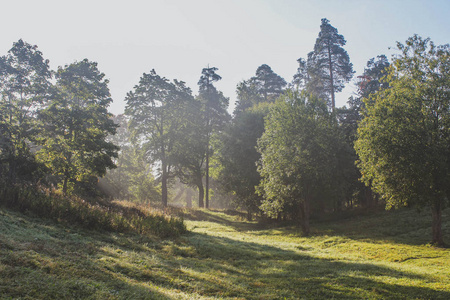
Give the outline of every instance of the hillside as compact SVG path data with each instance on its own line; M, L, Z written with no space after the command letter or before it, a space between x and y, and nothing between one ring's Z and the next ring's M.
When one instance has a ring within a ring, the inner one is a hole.
M121 234L84 230L77 227L68 227L45 220L29 217L0 208L0 294L2 299L228 299L325 299L329 298L402 299L450 299L450 249L438 249L426 244L430 234L429 213L412 210L384 212L364 217L353 217L343 221L312 223L312 236L305 239L295 227L277 227L242 221L237 217L223 212L193 211L186 215L186 223L190 233L176 239L164 240L130 234ZM450 242L450 211L446 210L443 217L444 237Z

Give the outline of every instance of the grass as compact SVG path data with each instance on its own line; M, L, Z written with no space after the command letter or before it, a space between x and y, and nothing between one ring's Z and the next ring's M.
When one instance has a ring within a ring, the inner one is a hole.
M372 216L354 217L342 221L314 223L312 237L303 237L296 227L278 227L243 221L239 215L218 211L195 210L185 214L185 222L190 232L177 238L164 239L136 234L92 231L27 216L0 208L0 294L3 299L333 299L450 299L450 250L429 246L427 242L430 233L429 214L406 210L378 213ZM450 239L449 209L443 215L445 238Z
M14 186L0 185L0 205L4 207L9 208L31 215L43 216L58 222L68 224L75 224L85 228L128 233L132 232L144 235L156 235L164 238L178 236L186 232L186 228L182 219L169 214L164 211L153 208L149 206L135 204L131 202L123 201L108 201L101 198L81 198L77 196L64 196L60 192L37 186Z

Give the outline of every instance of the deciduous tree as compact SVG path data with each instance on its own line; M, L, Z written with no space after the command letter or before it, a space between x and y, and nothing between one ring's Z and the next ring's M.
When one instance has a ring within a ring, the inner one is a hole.
M128 93L126 99L127 104L125 113L130 116L130 126L137 144L141 145L146 153L147 159L152 162L157 163L159 176L161 183L162 205L167 207L168 193L168 180L176 175L175 174L177 160L174 155L179 147L183 147L180 143L180 135L183 131L185 107L189 101L193 101L193 97L190 89L185 86L184 82L175 80L172 82L165 78L158 75L153 69L151 72L142 76L138 85L134 86L134 91Z
M432 209L432 243L443 245L443 239L441 225L442 209L450 196L450 51L449 45L437 46L429 40L415 35L407 40L405 44L397 43L401 54L395 58L386 79L389 87L376 93L364 101L366 107L364 112L365 116L359 125L356 149L360 159L359 164L365 183L370 185L386 200L387 208L416 204L421 205L430 205Z
M264 119L268 112L271 104L267 103L260 103L236 115L232 121L223 131L219 137L218 158L220 165L218 178L221 185L226 191L235 194L234 204L239 208L246 209L250 218L252 213L258 212L262 197L256 193L255 187L260 183L261 177L257 170L257 163L261 157L260 153L256 151L257 141L262 135L264 131Z
M289 209L293 209L299 219L304 234L309 235L309 224L310 206L332 185L332 173L329 168L337 165L334 159L333 149L335 130L335 120L328 111L325 101L314 97L307 97L305 93L294 92L280 98L272 108L266 120L264 133L258 142L258 150L261 154L259 169L262 178L259 188L259 193L265 197L260 208L270 216L275 216L280 212L285 212Z
M105 75L98 70L97 63L85 59L63 67L59 67L56 73L57 84L56 82L57 93L47 107L39 113L43 124L43 129L39 142L42 148L38 151L38 158L50 168L53 174L58 177L63 193L71 192L75 183L90 180L90 178L105 175L107 168L115 168L112 158L117 156L118 147L106 140L107 136L115 133L116 127L107 109L111 101L108 85Z
M38 129L36 118L37 113L49 99L51 94L51 73L48 60L44 59L42 53L34 46L20 40L15 43L6 56L0 57L0 164L3 175L8 174L8 180L14 183L17 177L28 178L33 173L34 157L30 148L31 142L35 142Z

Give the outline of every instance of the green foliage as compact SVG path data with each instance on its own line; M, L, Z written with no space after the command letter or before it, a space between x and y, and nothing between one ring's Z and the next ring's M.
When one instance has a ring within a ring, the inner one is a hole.
M379 55L376 60L373 58L368 61L365 69L362 75L358 76L358 80L357 84L358 88L357 97L351 96L347 103L350 106L337 109L336 112L340 130L344 139L345 147L342 159L347 160L342 169L345 175L341 179L347 188L346 195L340 200L345 200L347 206L352 207L355 205L361 205L365 207L372 207L376 205L378 200L378 195L374 194L370 187L365 185L359 180L361 173L354 162L359 159L354 148L354 143L357 137L357 133L358 123L362 120L364 105L363 98L368 97L372 94L380 90L388 87L388 83L381 80L385 75L390 64L385 55Z
M104 79L104 74L97 69L97 63L86 60L59 68L56 74L57 81L56 86L58 92L46 108L41 111L39 115L43 125L39 143L42 147L37 154L37 158L46 165L57 178L58 186L66 193L70 193L78 182L87 182L90 178L105 175L107 168L115 168L112 158L117 156L118 147L106 140L107 135L114 134L117 127L111 119L111 114L107 112L107 108L112 101L107 85L108 81Z
M129 179L129 184L128 188L129 190L130 198L138 202L145 203L155 203L161 199L161 187L157 183L152 173L152 169L150 163L149 165L141 150L134 145L129 151L128 155L130 156L130 164L127 168Z
M262 103L239 113L234 117L233 121L225 128L219 137L217 154L220 165L217 176L222 186L225 190L234 194L235 198L234 204L238 207L245 209L250 212L257 212L261 203L261 197L256 193L255 188L260 182L261 177L257 171L257 163L261 156L256 149L257 141L262 135L264 131L264 118L268 114L270 105L269 103Z
M198 97L184 109L184 121L183 128L178 136L181 147L176 149L175 155L177 163L176 175L180 182L193 188L196 188L198 192L198 207L204 207L204 186L203 179L205 175L205 166L206 154L208 147L208 129L206 125L205 106L201 99Z
M36 116L37 112L46 104L50 97L51 85L51 73L49 69L48 61L44 59L42 54L36 47L20 40L15 43L6 56L0 57L0 165L1 175L10 182L14 184L17 180L36 181L40 167L35 161L31 148L38 131Z
M328 19L321 19L320 31L313 50L308 55L307 62L303 59L298 59L299 65L298 71L294 78L294 84L300 87L304 87L307 91L321 98L331 101L331 107L334 111L335 105L335 93L343 90L345 83L350 81L354 73L353 66L350 62L348 54L343 47L346 43L344 37L338 33L337 29L330 24Z
M175 80L171 82L167 79L158 75L153 69L150 73L144 74L140 79L139 84L134 87L134 91L128 93L126 98L127 106L125 112L130 118L129 128L131 128L134 139L133 142L142 147L147 161L158 164L158 172L161 182L161 197L163 206L167 206L168 196L168 180L174 177L178 161L176 154L182 149L181 138L185 132L183 129L185 125L185 110L193 101L193 97L190 89L185 86L185 83Z
M237 98L238 100L233 114L237 115L241 112L261 102L273 102L283 93L284 89L287 84L285 80L277 74L267 65L263 64L257 68L255 76L247 80L240 82L237 86Z
M151 203L155 204L161 200L161 191L152 173L152 166L146 158L143 149L131 141L131 133L128 127L128 118L124 115L113 116L114 122L119 126L115 135L108 136L108 140L114 144L119 146L120 150L117 157L114 162L117 167L108 171L104 178L100 180L102 188L106 194L115 199L127 199L141 203Z
M374 57L368 61L363 73L361 76L358 76L357 87L358 85L358 99L367 98L372 94L376 92L389 86L388 82L382 80L387 73L390 63L385 55L378 55L376 61ZM363 105L361 100L359 106Z
M258 142L258 150L261 154L259 169L262 179L259 192L265 197L260 208L270 216L276 217L278 213L290 211L294 214L300 215L301 224L305 234L309 234L309 223L310 205L326 194L333 185L332 177L333 169L338 165L334 154L336 138L335 124L333 115L329 113L325 102L315 97L307 97L305 93L290 92L278 100L275 105L271 107L270 112L266 120L264 133Z
M213 153L213 149L211 149L211 136L218 133L229 120L229 116L227 109L230 100L224 96L222 92L218 91L213 84L222 78L215 72L219 69L218 68L212 67L202 68L202 74L198 83L199 87L199 91L198 100L200 101L201 105L202 118L199 118L200 122L204 124L203 128L200 132L204 133L204 138L200 139L205 142L205 154L204 158L205 164L205 200L204 204L199 192L199 208L204 206L209 209L209 181L210 177L209 173L210 165L210 158ZM199 191L202 189L199 185ZM202 161L203 159L197 160Z
M219 130L229 119L229 115L227 109L230 100L224 96L222 92L218 91L213 84L222 78L215 72L219 69L212 67L210 68L204 68L202 71L202 75L198 83L199 87L199 92L198 99L201 103L201 110L204 116L203 118L206 129L207 136L210 136L214 132Z
M449 46L436 46L428 39L423 39L416 35L407 40L405 45L399 43L398 48L403 53L395 59L386 79L389 84L389 88L379 91L368 99L364 99L366 105L365 116L361 122L355 147L360 158L359 165L365 182L372 185L375 190L385 198L388 208L414 204L425 205L432 205L435 224L432 241L442 245L442 236L439 232L440 214L441 207L450 198L450 109L450 53Z

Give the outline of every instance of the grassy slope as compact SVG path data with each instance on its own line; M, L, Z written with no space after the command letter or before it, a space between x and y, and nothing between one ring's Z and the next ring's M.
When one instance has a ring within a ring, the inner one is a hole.
M186 222L192 232L176 240L163 240L135 235L104 233L65 227L51 222L31 218L0 208L0 294L2 299L190 299L230 298L241 299L316 299L337 298L450 299L450 250L435 248L425 244L430 233L429 214L406 210L380 213L373 216L352 218L344 221L313 224L313 237L303 238L295 228L266 228L254 223L243 222L230 215L220 212L193 211ZM450 210L444 213L444 231L448 242L450 238Z

